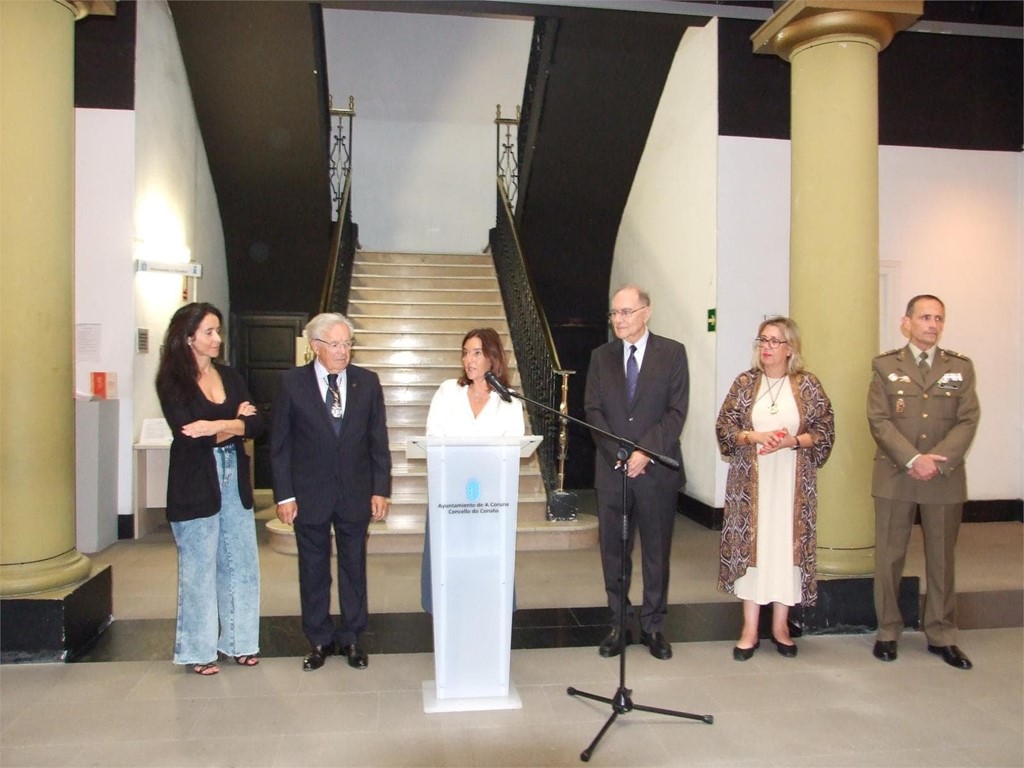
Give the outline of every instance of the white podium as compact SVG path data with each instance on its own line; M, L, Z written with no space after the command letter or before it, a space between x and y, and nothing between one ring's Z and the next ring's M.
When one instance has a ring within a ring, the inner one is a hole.
M425 713L522 708L520 697L509 679L520 458L531 455L542 440L541 436L489 438L467 437L456 438L414 437L407 440L407 456L427 457L431 568L432 572L435 680L422 683Z

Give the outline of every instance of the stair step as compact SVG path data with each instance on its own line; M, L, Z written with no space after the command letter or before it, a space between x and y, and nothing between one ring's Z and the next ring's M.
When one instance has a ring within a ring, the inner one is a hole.
M393 467L392 478L392 500L397 496L409 496L426 498L428 484L426 467L424 466L417 471L402 472L399 467ZM520 478L519 491L521 499L528 494L543 499L545 498L545 491L539 470L535 473L522 473Z
M466 268L467 274L453 274L454 267L432 267L398 266L388 267L382 265L372 272L353 269L352 288L372 287L385 288L397 284L402 284L415 289L458 289L462 288L495 290L499 288L497 277L477 268Z
M518 520L517 525L516 551L545 551L595 548L598 541L598 525L596 517L589 515L581 515L578 520L569 522L529 521ZM423 552L423 536L422 527L414 528L392 525L390 520L382 523L370 523L368 550L370 554L396 553L417 554ZM286 526L275 519L266 524L271 549L282 554L297 554L294 536L290 526Z
M397 367L417 367L423 365L433 367L441 367L453 369L456 373L445 378L457 377L461 372L461 354L457 345L446 349L431 349L403 350L386 348L366 347L359 344L355 353L359 365L376 369L380 366ZM514 354L505 352L511 367L515 365Z
M458 302L446 301L410 303L403 301L397 296L395 301L382 301L350 299L349 314L353 319L358 318L365 323L368 318L412 318L436 320L446 320L460 322L466 330L482 321L492 323L505 320L503 307L500 301L486 302ZM467 321L472 323L467 328Z
M436 389L445 379L458 379L463 368L455 366L395 366L377 365L372 367L380 379L382 384L391 387L421 386L428 385ZM396 389L385 390L384 396L385 402L390 402L387 395L392 391L396 392L397 400L408 400L407 394ZM510 378L513 387L517 386L514 369Z
M381 331L376 329L361 328L357 326L357 348L361 351L368 348L374 349L448 351L460 354L462 340L468 328L457 331L418 329L416 331L402 332ZM498 332L507 355L512 349L511 339L507 329L502 330L494 329ZM431 322L425 325L435 325Z
M355 304L371 303L424 306L431 306L442 304L450 312L453 306L483 307L490 308L496 306L501 307L501 295L496 286L491 288L426 288L394 286L358 287L352 286L349 298L350 307Z
M429 265L440 266L471 266L481 269L488 269L493 271L493 258L488 254L409 253L393 252L359 251L355 257L353 267L363 267L373 264Z
M508 325L503 315L485 318L451 317L396 316L379 314L379 310L375 312L354 312L350 306L348 315L357 329L357 340L362 337L363 331L370 325L375 332L417 333L428 327L435 331L459 334L459 344L465 332L475 327L490 327L503 335L508 333Z

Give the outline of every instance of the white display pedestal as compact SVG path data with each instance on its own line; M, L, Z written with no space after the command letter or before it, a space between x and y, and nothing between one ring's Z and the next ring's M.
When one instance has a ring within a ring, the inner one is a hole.
M169 466L170 445L134 444L135 466L134 538L141 538L158 529L165 521L167 478Z
M427 457L431 565L432 569L435 681L423 682L424 711L428 713L521 708L522 703L509 677L520 457L532 455L542 438L530 436L519 438L408 438L407 453L410 457Z
M118 401L114 400L76 400L76 547L83 553L99 552L112 544L118 539L117 476Z

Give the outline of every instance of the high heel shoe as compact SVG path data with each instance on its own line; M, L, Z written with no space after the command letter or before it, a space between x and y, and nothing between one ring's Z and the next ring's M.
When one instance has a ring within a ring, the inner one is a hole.
M747 661L752 657L760 645L760 641L758 640L753 647L744 649L745 648L735 647L733 649L733 659L736 661Z
M778 653L784 657L791 658L796 657L798 649L795 643L788 644L784 644L779 641L773 636L771 638L772 643L776 646Z

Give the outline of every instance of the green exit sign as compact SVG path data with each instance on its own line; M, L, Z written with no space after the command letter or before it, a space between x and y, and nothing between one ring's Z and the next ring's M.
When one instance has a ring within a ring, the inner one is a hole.
M716 332L716 308L712 308L707 310L707 332Z

